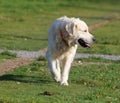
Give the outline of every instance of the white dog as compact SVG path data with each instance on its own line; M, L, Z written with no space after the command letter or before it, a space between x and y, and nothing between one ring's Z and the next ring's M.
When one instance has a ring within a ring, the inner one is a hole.
M87 47L90 48L90 46L89 44L93 42L95 40L93 36L89 33L88 28L88 27L85 22L81 20L78 18L69 18L65 16L60 18L59 18L54 21L51 25L48 32L48 49L46 53L46 57L48 61L49 67L53 77L56 81L61 83L61 85L68 85L68 78L72 61L73 61L77 48L78 43L79 44L83 47Z

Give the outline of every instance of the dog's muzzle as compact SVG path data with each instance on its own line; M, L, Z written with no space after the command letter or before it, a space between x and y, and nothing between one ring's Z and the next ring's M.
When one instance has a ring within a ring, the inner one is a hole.
M78 39L78 43L83 47L91 48L89 47L91 47L90 44L89 44L82 39Z

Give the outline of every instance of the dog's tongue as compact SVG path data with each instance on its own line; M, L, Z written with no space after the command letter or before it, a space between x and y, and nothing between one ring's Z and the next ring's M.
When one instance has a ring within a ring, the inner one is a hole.
M92 47L88 44L86 44L87 48L91 48Z

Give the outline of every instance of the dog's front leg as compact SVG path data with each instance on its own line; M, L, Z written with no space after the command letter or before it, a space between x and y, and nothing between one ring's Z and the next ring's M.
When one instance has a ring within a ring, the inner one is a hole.
M68 78L69 74L72 61L73 61L71 57L66 57L68 58L64 58L62 65L63 67L62 76L61 85L66 85L67 87L68 83Z

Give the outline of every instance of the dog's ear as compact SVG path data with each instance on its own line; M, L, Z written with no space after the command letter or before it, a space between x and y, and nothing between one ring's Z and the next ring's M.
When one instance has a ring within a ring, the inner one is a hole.
M70 35L76 34L75 33L76 31L78 27L77 28L77 24L72 23L68 23L70 24L67 24L65 28L66 30L69 34Z

